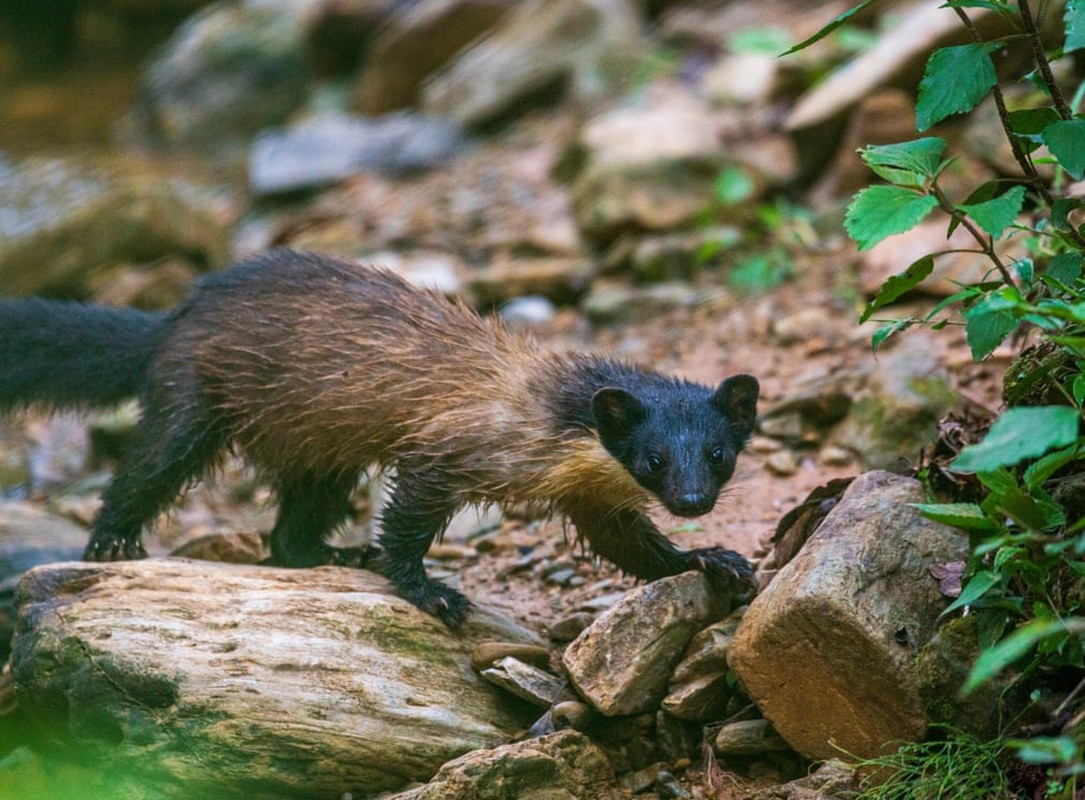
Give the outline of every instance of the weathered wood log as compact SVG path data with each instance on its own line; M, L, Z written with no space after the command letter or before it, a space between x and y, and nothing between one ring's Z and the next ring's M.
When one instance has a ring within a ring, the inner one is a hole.
M123 775L156 797L247 796L362 797L430 778L445 761L474 749L498 743L529 724L534 712L480 679L470 667L470 651L483 640L539 643L533 634L491 610L475 606L462 629L455 632L392 594L383 578L364 571L332 567L292 570L167 559L109 564L65 563L36 568L25 575L17 593L18 617L12 664L19 702L29 718L73 758L98 765L103 776Z

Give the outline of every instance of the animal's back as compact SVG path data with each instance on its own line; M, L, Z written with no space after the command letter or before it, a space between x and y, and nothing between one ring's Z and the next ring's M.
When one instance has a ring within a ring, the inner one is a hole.
M160 363L166 370L195 365L201 389L253 462L277 472L357 470L360 463L391 463L414 453L420 458L446 457L468 463L480 449L491 451L506 423L518 427L524 419L509 420L509 409L517 408L530 415L529 368L531 347L510 336L502 327L431 290L412 287L389 271L358 266L325 256L280 251L207 279L195 296L176 312L174 333L161 352Z

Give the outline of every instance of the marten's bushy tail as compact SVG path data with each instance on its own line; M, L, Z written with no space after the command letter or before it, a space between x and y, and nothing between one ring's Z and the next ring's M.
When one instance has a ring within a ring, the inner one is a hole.
M0 411L39 404L52 408L88 408L112 405L137 395L152 358L166 315L60 301L28 298L0 301Z

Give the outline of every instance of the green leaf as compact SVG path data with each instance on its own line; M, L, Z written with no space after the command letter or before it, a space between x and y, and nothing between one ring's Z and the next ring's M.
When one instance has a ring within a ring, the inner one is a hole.
M896 186L872 186L859 192L848 207L845 218L845 226L849 234L857 243L860 251L870 249L879 242L890 236L908 231L925 218L938 204L937 198L929 195L922 195Z
M1021 210L1024 202L1025 186L1015 186L996 198L983 202L971 204L962 204L956 207L970 216L986 233L996 238L1014 221Z
M754 193L754 184L745 171L735 166L727 166L722 169L715 182L714 189L717 200L725 205L735 205L749 198Z
M888 278L865 309L860 318L860 323L866 322L874 311L890 304L922 282L933 271L934 265L933 256L927 255L912 264L902 273Z
M1021 109L1009 113L1011 129L1026 153L1031 153L1043 143L1041 133L1045 127L1061 119L1057 112L1052 107L1047 106L1039 108Z
M964 586L960 594L947 608L943 610L940 616L944 616L958 609L976 602L992 588L1000 583L1003 578L998 574L989 570L980 570L973 575Z
M1072 225L1069 219L1069 214L1075 210L1085 207L1085 200L1070 197L1072 198L1063 198L1056 201L1051 210L1051 220L1053 225L1060 230L1070 230Z
M882 326L877 329L872 336L871 341L871 349L875 350L888 339L913 325L914 321L910 319L900 319Z
M728 40L728 49L734 53L747 53L773 55L780 53L781 49L789 47L793 43L793 38L789 32L783 28L774 26L744 28L733 33Z
M1080 0L1068 0L1064 13L1065 37L1063 48L1063 53L1069 53L1075 50L1085 47L1085 3Z
M862 160L880 177L892 183L912 188L922 188L926 182L937 174L946 143L943 139L936 137L927 137L907 142L885 145L872 145L858 149Z
M1046 637L1063 634L1065 630L1061 622L1049 620L1035 620L1020 627L992 648L982 652L973 667L962 689L962 694L967 694L1030 651L1038 642Z
M1044 128L1041 135L1045 143L1064 170L1076 180L1081 180L1085 175L1085 120L1076 119L1052 123Z
M1062 253L1052 258L1047 267L1046 274L1068 286L1072 285L1082 276L1084 260L1082 252L1075 252Z
M1079 457L1078 448L1074 446L1050 453L1039 459L1025 471L1024 480L1027 487L1033 491L1039 489L1058 469L1075 460ZM1075 380L1075 394L1077 390L1076 381L1085 377L1079 374Z
M1059 737L1036 737L1026 740L1011 740L1006 743L1012 747L1016 748L1016 755L1023 762L1034 764L1068 764L1078 759L1077 744L1071 736L1061 736Z
M980 303L965 313L965 329L966 337L975 361L980 361L996 349L1012 331L1016 329L1021 322L1004 310L992 308L986 303Z
M994 66L988 54L993 45L982 43L972 43L964 45L939 49L932 54L927 63L924 76L920 83L916 111L917 129L921 132L950 115L971 110L982 100L997 80Z
M790 48L780 55L783 57L804 49L822 39L840 27L853 16L880 0L865 0L856 6L842 13L812 36Z
M977 444L965 447L951 465L954 470L965 472L987 472L1006 466L1012 466L1024 460L1041 456L1053 449L1069 446L1077 441L1078 412L1069 406L1037 406L1033 407L1017 407L1007 410L992 426L985 438Z
M992 531L998 529L997 524L987 516L979 505L972 503L945 503L943 504L913 504L917 509L925 516L935 521L963 529L972 530Z
M982 8L1002 12L1010 10L1010 6L1005 2L998 2L995 0L951 0L940 6L946 8Z

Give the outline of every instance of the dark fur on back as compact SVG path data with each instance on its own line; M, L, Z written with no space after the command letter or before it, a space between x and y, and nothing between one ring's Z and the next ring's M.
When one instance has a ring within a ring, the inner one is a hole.
M324 539L352 516L352 495L361 473L373 465L395 469L394 491L381 517L382 569L404 598L456 626L468 607L463 595L425 575L422 557L456 510L466 503L531 503L566 513L594 550L640 578L653 579L696 567L723 579L749 582L750 566L738 555L720 548L681 551L659 532L643 511L652 496L681 517L711 510L753 425L758 383L748 375L729 378L714 389L592 355L548 352L433 290L417 289L392 273L320 255L277 250L203 279L189 297L168 316L32 300L0 303L0 407L41 402L55 407L101 405L139 394L144 414L104 499L85 556L95 560L142 557L141 531L230 447L238 449L273 484L280 508L271 539L273 562L293 566L351 562L365 555L332 550Z

